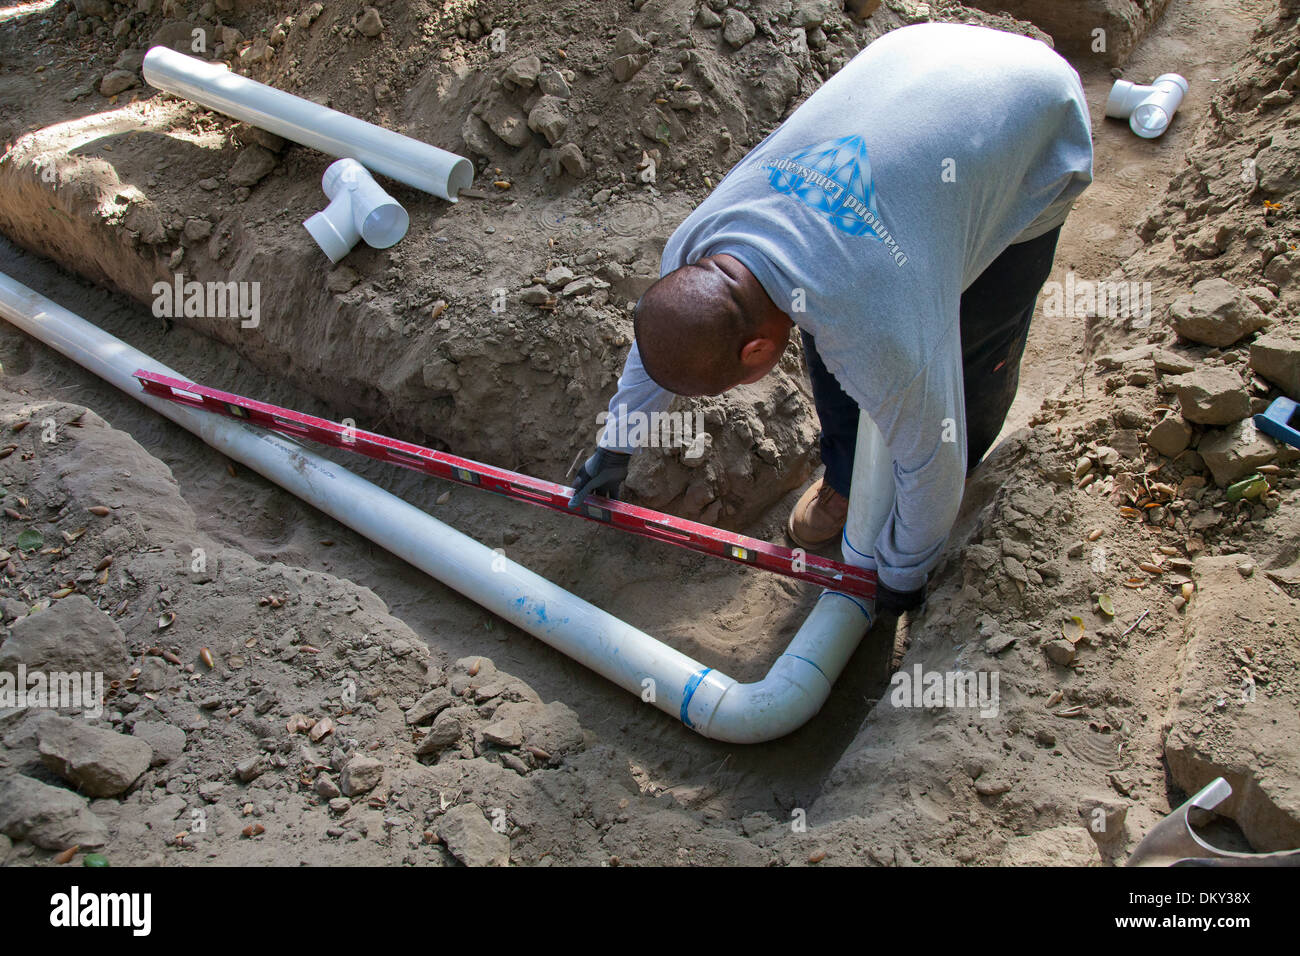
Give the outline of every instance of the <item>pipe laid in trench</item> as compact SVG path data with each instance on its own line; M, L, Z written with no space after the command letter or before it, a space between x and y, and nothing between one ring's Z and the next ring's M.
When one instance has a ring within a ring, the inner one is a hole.
M872 620L872 609L849 596L825 591L785 651L762 680L744 684L707 667L581 599L340 466L284 438L225 417L194 410L145 394L132 373L140 367L179 379L181 375L0 272L0 316L199 437L216 450L241 463L506 620L681 721L703 736L732 743L756 743L774 739L798 728L816 714Z
M153 46L145 54L141 68L145 81L154 87L336 157L355 159L371 170L455 203L460 190L470 187L475 171L469 159L231 72L224 63L208 61L182 54L164 46Z

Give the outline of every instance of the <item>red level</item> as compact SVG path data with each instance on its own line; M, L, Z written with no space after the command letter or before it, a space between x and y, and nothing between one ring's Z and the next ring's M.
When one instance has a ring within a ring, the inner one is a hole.
M593 495L584 500L581 510L572 511L567 507L574 491L564 486L276 406L139 369L134 374L147 393L181 404L240 419L290 437L302 438L510 497L566 514L576 515L645 537L814 583L839 592L875 599L876 573L814 555L797 554L788 548L627 503Z

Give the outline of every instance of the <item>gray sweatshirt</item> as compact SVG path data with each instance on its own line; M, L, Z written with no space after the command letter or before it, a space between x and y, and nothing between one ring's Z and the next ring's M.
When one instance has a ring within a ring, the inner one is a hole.
M894 510L874 544L881 581L899 592L920 588L940 555L960 506L966 469L965 422L959 317L960 295L1008 245L1036 238L1062 224L1073 202L1091 181L1092 149L1088 111L1079 77L1067 62L1039 41L990 29L956 24L923 24L894 30L869 45L745 157L672 235L662 255L661 276L707 255L732 254L754 274L778 308L813 336L828 370L878 425L893 457L896 492ZM620 414L666 410L674 397L650 380L632 346L600 445L626 451L615 438Z

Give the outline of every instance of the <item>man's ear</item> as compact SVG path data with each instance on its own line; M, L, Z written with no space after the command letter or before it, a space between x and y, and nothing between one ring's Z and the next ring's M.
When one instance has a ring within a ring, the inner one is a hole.
M740 354L740 360L743 367L747 369L755 369L766 366L773 361L776 351L776 344L770 339L763 337L756 337L746 342L742 347Z

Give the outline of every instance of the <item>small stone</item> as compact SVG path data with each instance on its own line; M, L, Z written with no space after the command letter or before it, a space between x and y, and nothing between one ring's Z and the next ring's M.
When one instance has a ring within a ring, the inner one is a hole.
M187 242L199 242L207 240L213 231L213 226L209 221L199 218L191 218L186 220L183 230L183 235Z
M314 781L313 788L317 794L324 799L331 801L341 796L341 791L330 776L326 773L319 773Z
M586 160L580 148L575 143L567 143L559 148L557 157L561 165L568 174L576 179L581 178L586 175L587 169Z
M1048 642L1043 645L1044 654L1054 663L1061 666L1068 666L1074 662L1077 652L1075 645L1064 638L1060 638Z
M514 748L520 746L523 742L524 737L522 728L517 720L511 719L506 719L492 723L483 729L483 739L487 742L501 747Z
M1175 331L1185 339L1214 347L1225 348L1234 344L1245 336L1264 327L1268 321L1264 313L1233 284L1222 278L1212 278L1196 282L1191 293L1180 297L1171 305L1170 314Z
M1146 437L1147 444L1160 454L1170 458L1175 457L1185 451L1189 444L1193 433L1191 428L1178 416L1170 415L1150 429Z
M53 716L41 722L37 732L42 763L74 785L84 794L94 797L116 796L128 790L150 766L153 755L151 746L143 740L89 725L85 721Z
M43 849L61 851L76 845L86 848L101 847L109 840L109 830L105 822L89 810L85 799L63 788L50 785L18 773L0 777L0 832L15 840L25 840Z
M1013 645L1017 639L1015 636L1002 633L998 633L988 638L985 642L985 651L991 655L995 656L1001 653Z
M251 187L259 182L275 168L277 161L275 154L261 146L249 145L242 151L226 177L233 186Z
M366 7L356 24L356 30L367 37L376 37L383 31L383 24L379 12L373 7Z
M1250 346L1249 366L1261 376L1274 384L1293 400L1300 401L1300 339L1276 330L1258 338Z
M561 99L568 99L571 94L570 86L561 71L551 69L541 73L537 79L537 86L543 94L557 97Z
M1227 425L1245 418L1251 413L1250 398L1239 375L1229 368L1215 366L1202 368L1170 379L1169 383L1176 391L1182 415L1187 421L1207 425Z
M352 806L352 801L346 797L336 797L329 800L328 805L330 812L335 815L341 815L347 812Z
M552 289L565 286L576 278L574 272L569 268L562 266L557 266L547 271L544 277L544 281L547 286Z
M1225 429L1209 433L1202 438L1197 450L1219 486L1224 487L1251 474L1257 468L1272 461L1278 453L1278 446L1270 437L1258 431L1252 419L1246 418Z
M382 762L372 757L361 755L351 758L344 767L340 779L340 789L344 795L351 797L368 792L378 785L383 775L384 766Z
M152 748L151 766L161 766L179 757L183 752L186 742L186 734L182 729L160 721L139 720L135 722L131 732L133 736L142 740Z
M1181 374L1192 371L1196 366L1195 361L1178 353L1165 349L1154 349L1151 354L1153 365L1156 371L1165 374Z
M483 119L493 134L510 146L521 147L528 144L531 140L528 124L528 119L518 107L506 101L499 101L484 114Z
M567 130L569 121L563 100L553 96L543 96L529 113L527 122L530 129L545 136L548 141L553 147Z
M536 305L542 305L551 301L552 297L549 289L545 285L537 284L523 290L521 294L521 299L525 304Z
M739 49L752 40L756 34L756 27L752 20L741 11L734 9L728 9L724 17L723 30L723 40L734 49Z
M504 80L524 89L530 89L537 84L541 68L541 61L535 54L514 60L506 69L503 75Z
M138 85L137 75L133 71L121 70L113 70L102 78L99 85L99 93L106 97L114 96Z
M510 844L508 836L495 830L485 817L481 809L472 802L451 807L439 820L437 834L452 855L466 866L505 866L509 864Z
M424 695L405 714L407 724L413 726L435 717L443 710L455 701L447 687L441 685L432 689Z
M649 54L628 54L615 58L611 63L611 70L616 81L621 82L627 82L639 72L649 61Z
M251 782L264 772L265 766L262 756L258 753L244 758L236 764L235 772L238 779L245 783Z
M710 29L718 27L722 24L722 18L707 6L702 6L697 17L697 22L700 27L706 29Z

